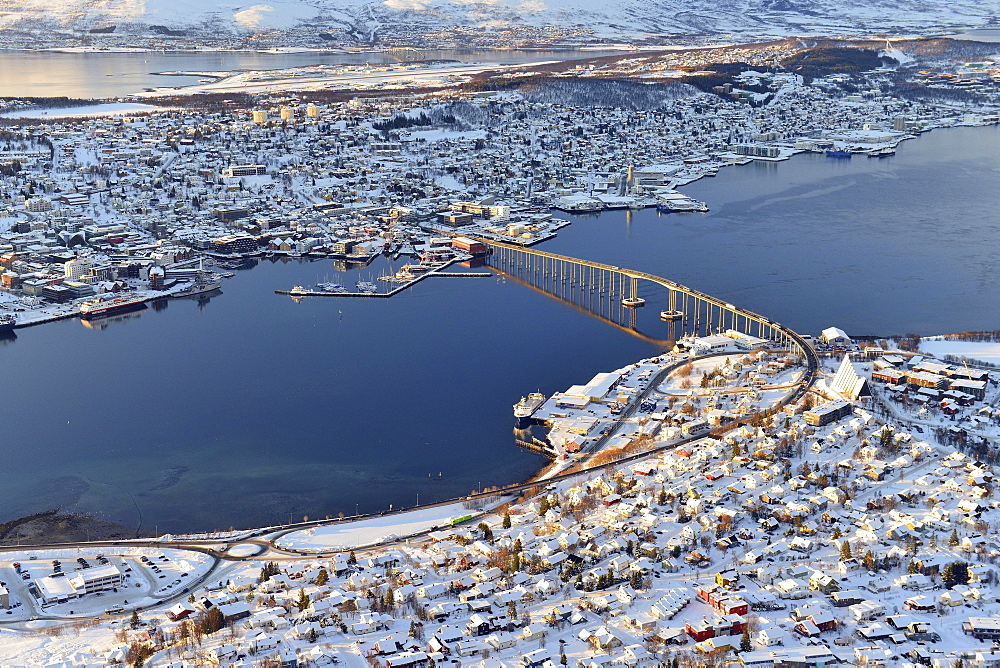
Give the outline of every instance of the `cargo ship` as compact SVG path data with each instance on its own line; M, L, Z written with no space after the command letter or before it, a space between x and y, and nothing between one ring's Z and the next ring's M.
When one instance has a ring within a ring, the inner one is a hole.
M513 406L515 418L517 419L517 426L520 428L526 427L530 425L532 416L539 407L544 403L546 398L543 394L537 392L531 393L526 397L522 397L518 403Z
M145 308L144 297L132 294L123 295L103 295L92 300L86 301L81 304L79 309L81 317L88 318L93 318L120 312Z
M17 315L12 313L6 313L4 314L0 314L0 333L12 331L17 323Z

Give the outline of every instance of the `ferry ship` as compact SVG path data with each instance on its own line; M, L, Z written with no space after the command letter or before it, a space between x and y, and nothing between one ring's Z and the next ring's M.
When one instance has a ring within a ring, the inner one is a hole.
M514 410L514 414L517 419L517 426L521 428L529 426L531 417L540 406L544 403L546 398L543 394L537 392L531 393L526 397L522 397L518 403L513 406Z
M103 295L91 300L83 302L79 308L81 317L92 318L128 310L134 310L145 308L144 298L133 294L124 295Z
M0 314L0 332L8 332L13 330L17 322L18 316L12 313L7 313L3 314Z

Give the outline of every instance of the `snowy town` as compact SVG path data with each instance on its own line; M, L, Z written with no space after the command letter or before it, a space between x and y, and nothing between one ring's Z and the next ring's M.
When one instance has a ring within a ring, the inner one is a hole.
M802 358L738 331L682 340L674 351L594 378L537 407L530 419L548 426L556 461L530 484L400 513L225 534L180 536L53 549L6 548L0 566L4 623L0 633L0 661L5 665L100 666L141 662L161 666L509 666L686 666L821 667L839 664L882 666L993 666L999 623L991 445L1000 433L998 374L975 361L975 354L992 354L997 344L928 340L922 353L899 341L857 341L833 326L811 340L823 363L819 379L803 394L794 390L805 376ZM585 442L600 430L612 438L596 450ZM616 416L609 429L600 429L601 416ZM942 361L951 348L968 354Z
M32 109L24 101L8 100L0 156L0 257L3 307L16 312L20 326L80 314L83 303L102 310L104 298L141 302L176 293L195 294L223 286L226 272L248 258L333 258L341 269L365 266L382 253L406 264L357 285L337 285L337 291L384 293L430 269L466 259L463 248L453 249L448 237L463 236L531 245L546 241L571 222L558 214L649 207L687 215L712 208L677 190L728 165L784 160L801 151L824 152L832 158L890 156L899 142L936 127L996 123L995 65L990 61L918 71L914 85L937 93L948 87L977 102L895 97L895 72L892 68L808 78L768 66L788 52L769 44L743 47L557 67L545 88L470 91L452 87L425 94L367 97L362 93L344 102L323 102L307 93L259 94L248 103L222 99L215 111L114 102L76 109ZM653 72L661 82L726 56L760 64L705 93L686 83L638 84ZM882 54L912 64L913 58L897 48ZM293 90L301 81L291 75L274 85ZM613 108L604 100L624 98L631 108ZM529 73L501 76L508 84Z
M985 332L974 339L860 336L832 326L808 336L779 337L780 325L725 303L734 324L681 337L660 354L595 374L549 396L531 393L514 406L517 444L551 460L527 481L413 509L223 532L0 548L0 666L295 666L503 668L613 667L728 668L997 668L1000 631L997 512L992 485L1000 427L1000 346ZM708 66L718 53L559 66L546 88L486 87L330 101L317 92L271 93L203 105L154 107L148 98L100 103L81 111L33 108L27 101L6 100L0 142L0 309L11 329L71 317L93 318L162 298L216 294L235 271L259 262L330 260L345 271L388 257L400 269L349 284L274 286L289 296L387 296L452 266L478 267L491 241L522 249L543 244L572 222L562 215L652 206L669 215L694 216L714 205L685 196L684 185L751 161L778 162L804 151L864 160L891 155L898 143L935 128L996 124L996 62L921 69L911 84L944 96L901 98L891 69L810 77L768 65L789 54L770 45L739 54L755 66L704 92L687 83L662 83L675 68ZM623 75L660 82L642 91L601 77ZM627 109L606 102L619 96L639 102ZM911 57L888 46L897 63Z

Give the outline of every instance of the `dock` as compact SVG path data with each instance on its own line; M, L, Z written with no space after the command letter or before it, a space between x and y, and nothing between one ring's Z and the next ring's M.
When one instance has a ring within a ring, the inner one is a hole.
M401 284L392 290L384 293L374 292L330 292L324 291L294 292L290 290L275 289L275 293L292 296L296 298L313 297L376 298L389 298L425 279L434 276L460 278L478 278L495 276L492 272L449 272L443 271L453 264L462 260L457 258L451 260L437 268L431 270Z
M551 460L555 460L558 456L557 453L550 449L541 446L533 442L524 441L520 439L515 439L515 443L520 447L532 452L543 456Z

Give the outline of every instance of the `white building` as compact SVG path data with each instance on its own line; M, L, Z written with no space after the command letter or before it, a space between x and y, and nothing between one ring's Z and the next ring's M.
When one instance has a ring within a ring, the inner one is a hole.
M852 342L851 338L842 330L836 327L830 327L823 330L820 337L827 345L850 345Z
M115 589L123 585L123 574L116 565L109 564L104 566L83 569L71 576L55 577L51 576L37 579L34 586L42 602L48 604L65 602L92 593Z

